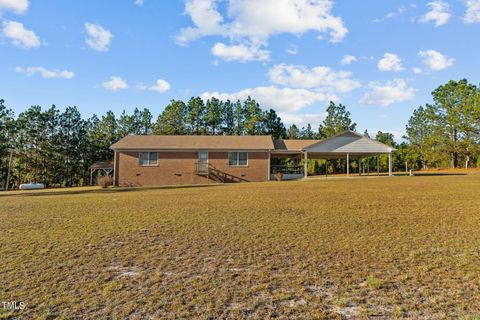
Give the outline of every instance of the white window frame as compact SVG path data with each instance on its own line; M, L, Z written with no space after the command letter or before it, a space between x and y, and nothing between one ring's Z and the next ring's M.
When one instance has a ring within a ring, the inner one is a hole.
M142 151L138 152L138 165L143 167L147 167L158 166L158 152L146 151ZM141 153L146 153L147 155L148 163L146 164L142 164L140 158L141 160L140 154L143 154ZM156 162L154 163L150 163L150 154L152 154L155 153L156 155Z
M247 167L249 163L249 153L246 151L235 151L231 152L228 152L228 165L231 167ZM232 153L236 153L237 155L236 160L236 164L230 164L230 154ZM246 164L240 164L240 158L239 154L241 153L245 153L246 155Z

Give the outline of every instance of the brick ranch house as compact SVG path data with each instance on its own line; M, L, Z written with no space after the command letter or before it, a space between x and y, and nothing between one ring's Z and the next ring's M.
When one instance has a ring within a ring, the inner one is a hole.
M293 166L277 165L281 159L289 158L298 160L311 158L316 159L347 159L347 176L350 170L349 159L358 159L385 154L389 155L389 172L391 176L391 154L394 149L355 132L345 131L333 137L322 140L275 140L270 136L191 136L133 135L127 136L111 146L114 151L114 185L121 186L169 185L178 184L205 184L211 182L241 182L273 180L275 172L282 172L285 179L289 179L306 177L306 160L303 165Z

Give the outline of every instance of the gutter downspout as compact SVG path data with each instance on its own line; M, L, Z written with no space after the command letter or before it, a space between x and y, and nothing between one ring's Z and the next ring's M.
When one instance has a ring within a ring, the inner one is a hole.
M117 173L118 173L117 166L117 152L118 151L114 150L114 164L113 181L113 186L117 187L118 186L118 182Z
M305 151L304 154L304 178L307 178L308 174L308 158L307 151Z
M388 155L388 160L389 172L389 176L393 176L392 171L392 155L391 151Z
M347 153L347 159L346 157L347 163L347 177L349 177L350 166L349 161L349 153Z
M268 170L267 175L268 173L267 180L268 181L272 180L271 179L271 150L269 150L268 155Z

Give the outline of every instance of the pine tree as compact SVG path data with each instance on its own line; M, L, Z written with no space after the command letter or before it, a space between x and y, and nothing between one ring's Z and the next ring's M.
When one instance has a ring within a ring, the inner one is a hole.
M144 108L143 110L139 112L139 115L137 120L138 122L138 130L135 134L142 135L148 135L152 133L153 126L152 121L153 117L152 114L148 108Z
M432 106L428 104L425 108L421 106L414 111L406 126L406 136L404 137L409 143L409 156L417 160L414 162L419 162L419 167L425 169L428 165L430 161L434 162L431 156L434 144L434 130L431 116L428 115L432 113Z
M451 156L451 167L457 167L459 163L459 155L470 156L474 148L470 140L475 130L476 125L474 111L475 108L472 102L478 94L478 88L468 83L467 79L463 79L457 82L452 80L445 84L440 86L432 92L435 110L434 115L434 120L438 129L443 129L446 135L438 135L442 140L444 152L448 152Z
M99 133L100 161L113 161L113 152L110 148L110 146L119 140L120 136L118 130L118 125L117 120L114 113L109 110L102 118L99 124Z
M211 99L207 100L206 107L205 121L206 125L210 128L210 134L214 135L219 133L223 119L223 106L224 108L223 102L213 96Z
M205 105L203 101L200 97L193 97L188 101L187 108L187 112L186 123L188 127L188 133L196 135L205 134L205 118L204 120L205 114Z
M118 136L120 137L124 137L131 134L134 134L135 128L134 120L133 116L127 114L125 110L123 110L122 113L118 119L117 123L118 127Z
M67 107L65 111L59 116L59 139L62 143L62 147L61 151L64 156L64 169L65 185L68 186L79 185L81 178L84 178L85 174L84 155L86 151L85 140L86 134L85 123L76 107Z
M356 131L356 123L352 122L350 112L346 111L346 106L341 104L337 105L331 101L327 109L327 116L319 127L319 138L326 138L330 137L347 130Z
M315 133L312 129L311 124L307 124L307 128L302 128L300 135L300 139L314 139L316 138L316 134Z
M243 106L240 100L235 101L234 109L235 119L235 124L234 135L243 135L244 133L245 128L244 124L245 118L245 113L243 107Z
M186 116L187 108L184 102L179 100L172 100L170 104L166 106L164 111L159 115L154 127L154 133L162 135L179 135L186 134L186 130L185 121Z
M227 135L233 135L235 130L235 116L234 107L233 103L229 100L227 100L224 104L224 113L223 117L224 121L224 125L222 129L223 133Z
M300 132L298 128L295 124L293 124L288 128L287 133L287 138L290 139L299 139L300 133Z
M275 111L276 110L270 109L264 113L263 119L265 131L265 134L272 135L274 139L278 139L283 138L286 136L286 129L280 118Z
M376 135L375 140L382 143L395 148L397 145L394 139L394 135L392 133L386 132L378 131Z
M250 135L258 135L263 134L264 130L263 125L263 114L262 110L257 102L249 96L244 102L244 106L243 108L244 114L244 118L245 134Z
M0 187L4 188L5 186L9 163L10 157L10 153L14 147L13 140L15 135L16 127L13 110L7 108L4 104L4 100L0 98Z

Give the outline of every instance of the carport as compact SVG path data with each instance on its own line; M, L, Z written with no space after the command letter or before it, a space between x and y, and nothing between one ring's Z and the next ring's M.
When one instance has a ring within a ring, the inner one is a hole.
M355 159L361 160L363 158L371 157L386 154L388 155L388 175L392 177L392 153L395 149L389 146L352 131L346 131L339 134L312 144L302 149L304 160L304 177L307 177L307 161L309 157L317 159L346 159L346 165L347 177L350 173L350 160ZM362 161L358 161L360 167ZM358 171L361 172L361 166Z
M292 168L286 168L282 170L288 179L307 177L307 173L308 159L323 159L327 160L334 159L346 159L346 172L348 177L350 174L350 160L358 160L360 174L361 170L361 158L377 157L377 172L378 170L378 156L388 154L388 175L392 177L392 153L395 149L389 146L374 140L361 134L351 131L345 131L324 140L278 140L274 141L275 150L271 150L271 159L278 159L288 158L293 159L304 159L303 168L296 166ZM274 173L275 166L271 166L271 174Z

